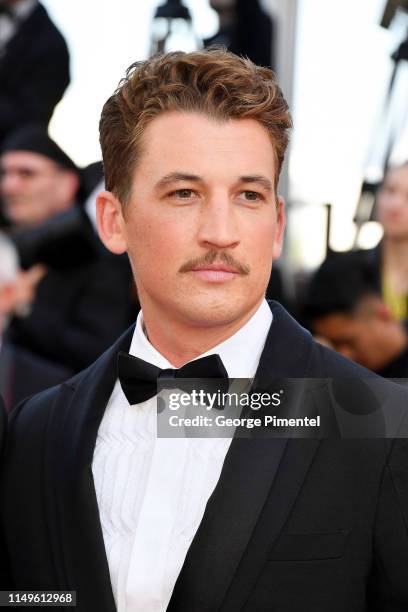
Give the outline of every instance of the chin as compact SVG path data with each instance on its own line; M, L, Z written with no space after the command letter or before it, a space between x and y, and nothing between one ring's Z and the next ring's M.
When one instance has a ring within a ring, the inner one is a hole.
M235 300L231 297L229 300L211 299L203 299L195 303L190 303L187 308L184 302L182 309L184 317L193 325L207 327L226 325L232 324L241 318L245 318L248 313L254 309L255 304L251 301L251 303Z

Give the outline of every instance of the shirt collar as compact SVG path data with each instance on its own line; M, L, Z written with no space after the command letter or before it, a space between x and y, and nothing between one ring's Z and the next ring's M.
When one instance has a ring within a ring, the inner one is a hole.
M261 354L273 319L272 312L264 299L258 309L245 325L230 337L196 358L216 353L222 360L230 378L254 378ZM146 336L143 329L143 314L141 310L138 315L129 353L149 362L161 369L175 367L155 349Z

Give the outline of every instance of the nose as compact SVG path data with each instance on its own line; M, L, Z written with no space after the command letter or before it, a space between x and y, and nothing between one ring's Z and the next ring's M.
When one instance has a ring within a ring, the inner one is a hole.
M201 209L201 213L198 234L198 243L205 248L214 248L223 249L236 247L240 243L237 211L226 194L217 194L210 198Z

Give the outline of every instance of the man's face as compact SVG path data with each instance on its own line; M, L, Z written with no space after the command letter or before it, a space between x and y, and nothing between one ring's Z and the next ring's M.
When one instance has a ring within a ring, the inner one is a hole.
M199 114L174 112L161 114L149 124L143 136L143 151L133 176L132 195L124 210L123 233L144 312L169 320L173 319L193 327L198 326L231 325L249 317L262 301L270 275L272 260L280 255L284 221L283 202L274 194L275 164L273 148L267 130L253 119L236 120L220 123Z
M59 201L62 196L60 179L62 171L55 162L42 155L33 152L17 151L12 151L3 154L0 159L0 191L4 204L5 213L12 223L18 225L35 225L43 222L58 209Z
M373 313L368 315L334 313L317 319L313 323L313 329L316 334L328 340L333 348L344 356L374 371L379 370L386 365L387 358L384 348L388 349L389 333L389 322L377 316Z
M377 200L377 211L378 219L384 229L384 233L386 237L395 238L408 238L408 163L404 166L390 170L387 174L383 184L378 193Z

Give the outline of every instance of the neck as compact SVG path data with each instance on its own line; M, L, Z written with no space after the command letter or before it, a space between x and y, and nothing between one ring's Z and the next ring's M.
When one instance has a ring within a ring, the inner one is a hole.
M408 239L385 239L382 248L382 266L390 285L397 294L404 294L408 292Z
M383 260L386 267L390 266L399 268L406 267L408 260L408 238L399 239L385 238L384 237L382 250L383 252Z
M230 322L213 325L204 325L174 318L165 317L162 312L155 312L154 308L148 308L142 307L144 322L149 341L159 353L169 361L174 367L179 367L201 355L231 337L248 322L258 309L262 300L241 318Z

